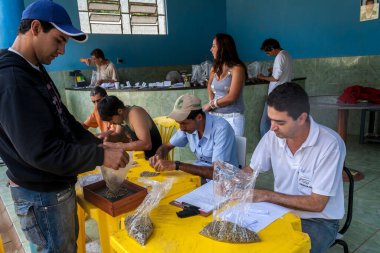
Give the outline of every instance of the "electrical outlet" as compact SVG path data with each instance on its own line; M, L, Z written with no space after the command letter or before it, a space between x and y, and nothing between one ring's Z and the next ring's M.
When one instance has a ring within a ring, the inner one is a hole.
M123 59L118 57L117 60L117 64L119 64L123 63Z

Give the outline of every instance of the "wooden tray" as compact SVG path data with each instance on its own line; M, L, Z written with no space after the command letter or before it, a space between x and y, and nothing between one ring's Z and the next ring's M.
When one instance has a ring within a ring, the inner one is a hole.
M133 210L139 206L142 202L147 194L147 189L126 180L124 181L123 186L127 188L129 193L125 196L111 200L105 197L100 193L107 190L106 184L104 180L88 185L83 188L84 198L85 199L107 213L114 217L127 212Z

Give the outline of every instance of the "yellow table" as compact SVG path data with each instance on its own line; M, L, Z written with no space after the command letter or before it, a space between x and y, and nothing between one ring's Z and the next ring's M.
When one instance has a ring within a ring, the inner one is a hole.
M277 252L286 253L302 253L309 252L311 247L309 236L301 231L301 223L299 217L290 213L286 214L281 218L277 220L258 233L263 242L244 244L234 244L215 241L198 234L212 219L212 214L208 217L195 216L181 219L176 216L176 212L180 209L168 203L183 194L179 194L171 199L167 198L161 201L159 207L153 210L151 214L151 218L154 224L154 232L144 247L128 236L124 228L111 236L111 248L118 253L132 253L143 252L166 253L191 253L189 252L226 253L240 252L271 253Z
M77 243L78 247L78 253L85 253L85 225L84 227L85 214L96 221L98 225L99 235L102 252L112 252L110 246L110 236L124 227L123 221L126 215L124 214L114 217L103 211L84 199L82 191L77 191L78 208L79 232ZM149 178L158 181L162 181L169 177L175 177L175 180L171 189L165 198L172 199L179 194L182 195L200 186L200 178L196 176L180 171L170 171L162 173L158 176ZM139 176L142 171L154 171L154 169L150 167L148 161L141 159L137 159L138 166L131 168L126 178L131 182L142 185L136 180L141 176Z

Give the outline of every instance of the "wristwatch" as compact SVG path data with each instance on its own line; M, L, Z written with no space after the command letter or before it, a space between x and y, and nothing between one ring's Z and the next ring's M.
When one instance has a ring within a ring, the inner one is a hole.
M179 170L179 167L181 163L180 161L175 161L175 170Z

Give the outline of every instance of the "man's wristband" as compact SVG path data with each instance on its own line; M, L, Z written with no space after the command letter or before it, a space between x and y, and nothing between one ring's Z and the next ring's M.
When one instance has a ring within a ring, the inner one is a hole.
M179 167L181 163L180 161L175 161L175 170L179 170Z

